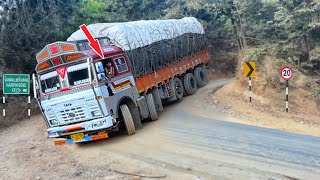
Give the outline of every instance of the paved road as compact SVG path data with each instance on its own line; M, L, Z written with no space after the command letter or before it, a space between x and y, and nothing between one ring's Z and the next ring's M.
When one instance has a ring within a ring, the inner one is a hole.
M0 133L0 179L113 179L117 180L130 179L137 179L130 175L124 175L118 171L129 173L152 175L166 175L166 179L178 180L199 179L260 179L267 180L278 179L291 180L295 179L320 180L320 137L315 137L295 134L282 131L250 126L231 122L233 118L220 112L218 108L207 102L209 93L211 93L220 86L232 80L222 80L220 81L213 81L205 87L200 89L195 95L186 97L181 101L166 106L158 121L144 123L144 128L131 137L120 133L111 135L109 139L77 145L55 147L51 139L47 139L45 124L41 116L36 116L11 127Z
M180 119L174 119L168 123L168 133L178 141L187 142L196 146L204 146L208 148L221 150L238 153L285 162L292 163L312 168L320 168L320 138L311 136L302 135L276 130L241 124L210 119L208 118L201 118L191 113L180 110L177 113L180 118L184 120L182 125Z
M229 82L231 80L214 81L193 96L187 97L180 102L168 105L158 121L144 124L146 126L134 136L116 135L108 140L77 146L72 146L71 150L77 153L83 162L95 163L98 167L104 165L98 161L110 162L110 168L130 172L136 172L154 174L168 174L167 179L320 179L320 138L290 133L282 131L240 124L220 120L228 120L228 116L219 112L215 107L208 106L206 102L207 94L214 89L221 85Z

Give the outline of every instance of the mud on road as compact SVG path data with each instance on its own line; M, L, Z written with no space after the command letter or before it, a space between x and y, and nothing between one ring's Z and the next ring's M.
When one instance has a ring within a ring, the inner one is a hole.
M58 147L53 145L53 141L46 138L45 124L40 116L33 117L31 121L27 120L0 133L0 179L138 179L142 177L120 173L115 171L151 176L167 176L163 179L295 179L320 179L320 139L309 136L296 135L284 132L227 122L232 118L222 113L213 105L207 106L206 101L207 95L221 86L233 80L227 80L213 81L192 96L186 97L181 101L166 106L158 121L144 123L144 128L131 137L121 133L112 134L110 139L82 144Z

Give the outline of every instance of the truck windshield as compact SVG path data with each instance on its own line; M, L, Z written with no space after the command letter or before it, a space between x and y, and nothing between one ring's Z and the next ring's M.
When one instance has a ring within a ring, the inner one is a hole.
M69 67L67 71L68 71L68 75L69 83L71 86L77 86L83 84L89 83L89 81L88 68L87 63L82 63L84 64L81 64Z
M63 87L67 85L68 86L74 87L89 83L89 78L88 67L87 63L81 63L83 64L79 64L67 67L67 73L65 77L67 77L65 79L61 79L56 71L54 71L44 74L40 76L42 93L47 93L54 92L60 90L61 86L61 84L62 80L65 84ZM93 78L93 74L91 77Z
M48 93L52 92L57 91L60 89L60 84L57 72L55 71L53 72L52 72L45 74L40 77L41 81L41 85L42 93Z

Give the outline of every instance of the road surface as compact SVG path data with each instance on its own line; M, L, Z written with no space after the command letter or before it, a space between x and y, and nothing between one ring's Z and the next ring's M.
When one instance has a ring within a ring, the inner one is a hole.
M144 128L131 137L121 133L111 134L111 138L95 142L61 147L54 147L51 140L42 138L45 134L44 123L34 123L35 121L42 122L40 118L23 123L23 125L15 126L4 132L0 133L0 150L4 149L0 161L5 163L0 167L0 180L3 173L5 178L20 178L24 176L29 178L52 179L62 176L66 179L74 178L79 179L134 179L138 177L114 172L115 171L156 176L166 175L166 179L291 179L320 179L320 138L290 133L282 131L246 125L230 122L228 115L219 112L217 108L207 103L207 95L218 87L232 80L211 81L206 87L199 90L195 95L186 97L181 101L165 106L165 110L161 113L158 121L144 123ZM31 136L13 135L13 129L22 132L32 131L26 134ZM41 154L41 158L34 160L31 153ZM19 157L29 153L31 157ZM40 143L35 143L34 138L38 138ZM53 174L52 166L57 167ZM24 142L26 148L21 147ZM41 149L35 153L34 149ZM29 143L35 146L29 147Z

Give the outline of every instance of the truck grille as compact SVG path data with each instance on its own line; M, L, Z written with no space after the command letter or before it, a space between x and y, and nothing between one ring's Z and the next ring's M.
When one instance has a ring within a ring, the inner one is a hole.
M84 106L80 106L74 107L69 108L57 111L56 113L57 117L60 122L60 124L63 124L75 122L87 120L89 118L87 110L85 104Z

